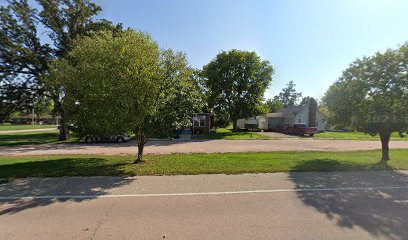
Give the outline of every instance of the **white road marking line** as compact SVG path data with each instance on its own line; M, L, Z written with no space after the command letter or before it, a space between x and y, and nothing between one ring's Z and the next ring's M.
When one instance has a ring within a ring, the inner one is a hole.
M203 192L181 193L173 193L133 194L127 194L87 195L48 195L40 196L42 195L34 196L0 196L0 200L30 200L53 199L84 199L107 198L121 198L144 197L156 197L179 196L194 196L217 195L246 194L259 193L271 193L294 192L326 192L347 191L370 190L377 190L400 189L408 189L408 186L387 186L383 187L365 187L343 188L314 188L306 189L308 188L300 189L282 189L260 190L238 191L214 192Z

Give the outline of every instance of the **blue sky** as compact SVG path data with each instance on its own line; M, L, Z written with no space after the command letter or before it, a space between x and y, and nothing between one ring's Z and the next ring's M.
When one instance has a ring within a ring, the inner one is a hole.
M279 93L286 83L292 80L297 86L297 90L303 92L303 96L322 97L327 89L341 74L348 65L358 57L398 46L408 40L408 1L404 0L249 0L208 0L204 1L192 0L95 0L104 9L99 17L108 19L116 23L122 22L124 26L148 32L163 47L185 52L192 67L201 68L223 50L235 49L255 51L264 59L270 61L276 71L273 77L273 81L265 96L271 97Z
M297 84L297 89L307 95L320 98L326 90L341 74L344 69L356 58L402 44L408 40L408 1L400 0L295 0L270 1L262 0L209 0L205 1L183 0L162 1L156 0L143 1L127 0L97 0L104 10L100 16L116 22L122 22L125 26L149 32L162 47L172 48L186 53L192 67L200 68L214 58L219 51L224 50L237 49L255 51L265 60L269 60L276 70L272 84L264 96L271 97L279 93L288 81L292 80Z

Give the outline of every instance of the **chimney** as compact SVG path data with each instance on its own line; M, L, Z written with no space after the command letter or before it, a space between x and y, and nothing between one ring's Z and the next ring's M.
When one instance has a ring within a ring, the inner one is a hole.
M316 127L317 123L317 102L312 98L309 102L309 127Z

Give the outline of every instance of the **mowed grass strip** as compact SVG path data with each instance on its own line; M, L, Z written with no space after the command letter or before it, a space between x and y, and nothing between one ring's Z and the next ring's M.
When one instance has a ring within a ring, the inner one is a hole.
M229 127L225 128L218 128L215 133L201 134L194 134L193 137L195 139L218 139L233 140L264 139L271 139L271 138L267 136L261 135L255 132L243 131L235 131L237 132L232 131L232 127Z
M14 124L2 123L4 124L0 124L0 131L4 131L19 130L27 130L36 129L53 128L57 129L56 125L32 125L18 124Z
M50 131L28 132L21 133L5 134L0 134L0 146L15 146L32 145L49 144L53 144L65 142L73 142L78 141L78 139L74 137L67 141L58 141L58 130L54 130L56 131Z
M230 153L208 154L183 154L161 155L145 155L146 162L141 164L132 164L135 158L129 155L123 156L83 155L48 156L0 157L0 178L48 177L77 176L123 176L146 175L172 175L221 174L261 173L274 172L309 171L361 171L384 170L408 170L408 149L392 150L391 155L392 160L386 165L379 163L381 151L337 152L279 152L257 153Z
M360 132L323 132L325 133L320 133L315 135L314 138L317 139L322 139L349 140L361 140L376 141L380 141L379 137L378 135L373 137L371 135ZM406 141L408 140L408 136L405 136L401 138L398 133L393 133L391 137L391 141L396 141L394 140L401 141Z

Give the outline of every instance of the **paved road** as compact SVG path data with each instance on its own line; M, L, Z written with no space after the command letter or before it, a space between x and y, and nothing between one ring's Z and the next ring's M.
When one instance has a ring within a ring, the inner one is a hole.
M122 178L69 178L47 179L24 179L0 185L0 239L198 239L408 239L408 172L370 172L263 174L177 176ZM25 196L31 196L35 199L20 199Z
M299 139L295 138L293 139L265 140L212 140L190 141L150 141L146 146L144 152L154 154L185 153L190 153L194 152L199 153L234 152L256 152L279 151L302 151L306 150L325 151L348 151L365 150L380 149L382 144L378 141L364 141L342 140L327 140ZM87 144L83 143L77 144L64 144L42 145L11 147L0 147L0 151L1 155L38 155L61 154L103 154L110 155L135 154L137 150L135 141L122 144ZM408 148L408 141L391 141L389 146L393 149L402 148Z

